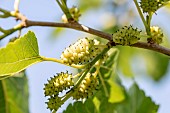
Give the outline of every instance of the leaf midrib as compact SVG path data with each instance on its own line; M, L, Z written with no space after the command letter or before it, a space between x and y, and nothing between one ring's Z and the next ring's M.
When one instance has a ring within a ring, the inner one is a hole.
M6 64L14 64L20 62L27 61L25 60L30 60L34 59L41 58L41 56L36 56L38 57L31 57L23 59L13 62L0 62L0 66L2 63L3 65Z

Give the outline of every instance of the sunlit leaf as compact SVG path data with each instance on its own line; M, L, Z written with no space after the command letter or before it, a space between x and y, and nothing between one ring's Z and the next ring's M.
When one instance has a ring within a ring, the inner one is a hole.
M35 34L33 32L29 31L27 34L22 37L18 39L13 42L9 42L7 46L5 48L1 48L0 51L0 76L2 79L4 75L5 78L7 75L12 75L18 72L23 70L27 67L35 63L40 62L41 62L41 56L40 58L39 53L37 41Z

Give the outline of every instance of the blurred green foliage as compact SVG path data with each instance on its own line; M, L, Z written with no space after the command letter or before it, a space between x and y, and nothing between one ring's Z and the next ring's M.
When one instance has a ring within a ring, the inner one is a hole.
M81 12L84 12L91 9L95 9L100 7L103 1L101 0L80 0L82 1L78 1L78 5L80 9Z
M28 99L29 95L28 86L28 81L26 76L25 71L23 71L21 72L16 74L12 77L0 81L0 113L29 113L29 104Z

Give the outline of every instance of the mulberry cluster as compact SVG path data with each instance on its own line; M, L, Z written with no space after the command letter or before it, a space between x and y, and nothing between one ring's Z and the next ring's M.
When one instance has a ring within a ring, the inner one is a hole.
M49 98L48 101L47 103L46 101L47 107L47 108L51 110L52 111L57 111L59 108L59 106L60 108L63 103L60 97L56 96L53 96Z
M74 20L74 21L78 22L79 20L80 15L81 17L80 11L77 7L73 6L73 7L69 9L69 11L71 15ZM64 23L68 23L68 21L66 15L65 14L62 16L62 20Z
M46 102L47 106L47 108L51 110L52 111L57 111L59 107L63 104L62 98L58 96L59 92L63 92L61 91L68 89L72 86L74 85L73 78L72 74L68 74L68 72L65 73L63 72L59 73L58 72L57 76L51 77L50 81L49 79L48 82L49 83L45 84L44 91L45 96L50 96L48 100L48 102Z
M140 5L141 9L142 7L143 13L153 12L156 12L160 5L161 5L159 1L160 0L141 0Z
M93 94L98 87L99 83L99 81L97 77L96 77L92 75L94 74L88 73L85 78L80 85L75 91L74 96L73 94L73 99L77 99L76 100L87 98L93 95Z
M72 79L72 75L67 73L61 72L62 73L58 73L56 77L55 75L52 79L52 76L50 81L49 79L47 84L45 84L44 91L45 96L49 96L58 95L60 91L61 93L62 91L67 89L74 85L74 83Z
M93 39L83 38L84 39L79 39L77 42L72 45L71 45L67 48L65 50L62 54L60 58L62 59L65 64L70 64L68 65L75 64L83 64L87 63L91 61L101 52L103 48L99 47L99 42L97 40Z
M156 26L154 26L150 28L151 34L151 38L153 42L158 44L162 43L163 39L163 35L164 36L160 28Z
M123 27L117 31L115 31L117 32L113 34L113 41L118 44L123 45L130 45L134 44L138 42L139 39L140 41L140 36L141 30L140 32L137 28L133 28L130 24L130 26L127 26Z

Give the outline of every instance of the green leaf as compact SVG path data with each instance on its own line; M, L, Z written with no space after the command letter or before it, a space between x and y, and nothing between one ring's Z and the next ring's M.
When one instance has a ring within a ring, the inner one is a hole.
M0 111L1 113L5 113L6 108L5 103L5 95L3 91L3 85L1 81L0 82Z
M116 105L118 107L115 107L115 109L117 112L118 113L157 113L159 106L160 105L156 105L151 99L151 98L146 96L143 90L139 89L139 88L135 82L129 90L127 94L127 97L125 101Z
M99 100L98 97L94 96L93 101L91 98L86 100L85 103L81 102L76 102L72 105L71 103L63 113L71 113L69 112L79 113L83 112L84 113L157 113L159 106L160 105L155 104L151 99L151 98L146 96L143 90L139 89L139 88L136 83L135 82L129 90L130 91L126 91L126 98L125 100L118 103L112 103L108 102L108 100L109 98L105 96L107 95L100 94L103 92L98 93L103 96Z
M7 79L3 80L0 81L0 113L29 113L28 104L28 95L29 97L28 90L28 82L27 78L25 74L25 72L20 72L20 77L11 77Z
M72 104L69 104L69 105L65 111L62 113L72 113L70 112L75 113L97 113L97 109L96 111L93 101L91 99L87 99L84 103L80 101L75 102L72 106Z
M42 61L40 55L39 57L39 53L37 41L35 34L33 32L29 31L27 34L22 37L18 39L13 42L9 42L7 46L5 48L1 48L0 51L0 78L6 77L8 75L12 75L18 72L23 70L27 67L35 63L40 62Z

